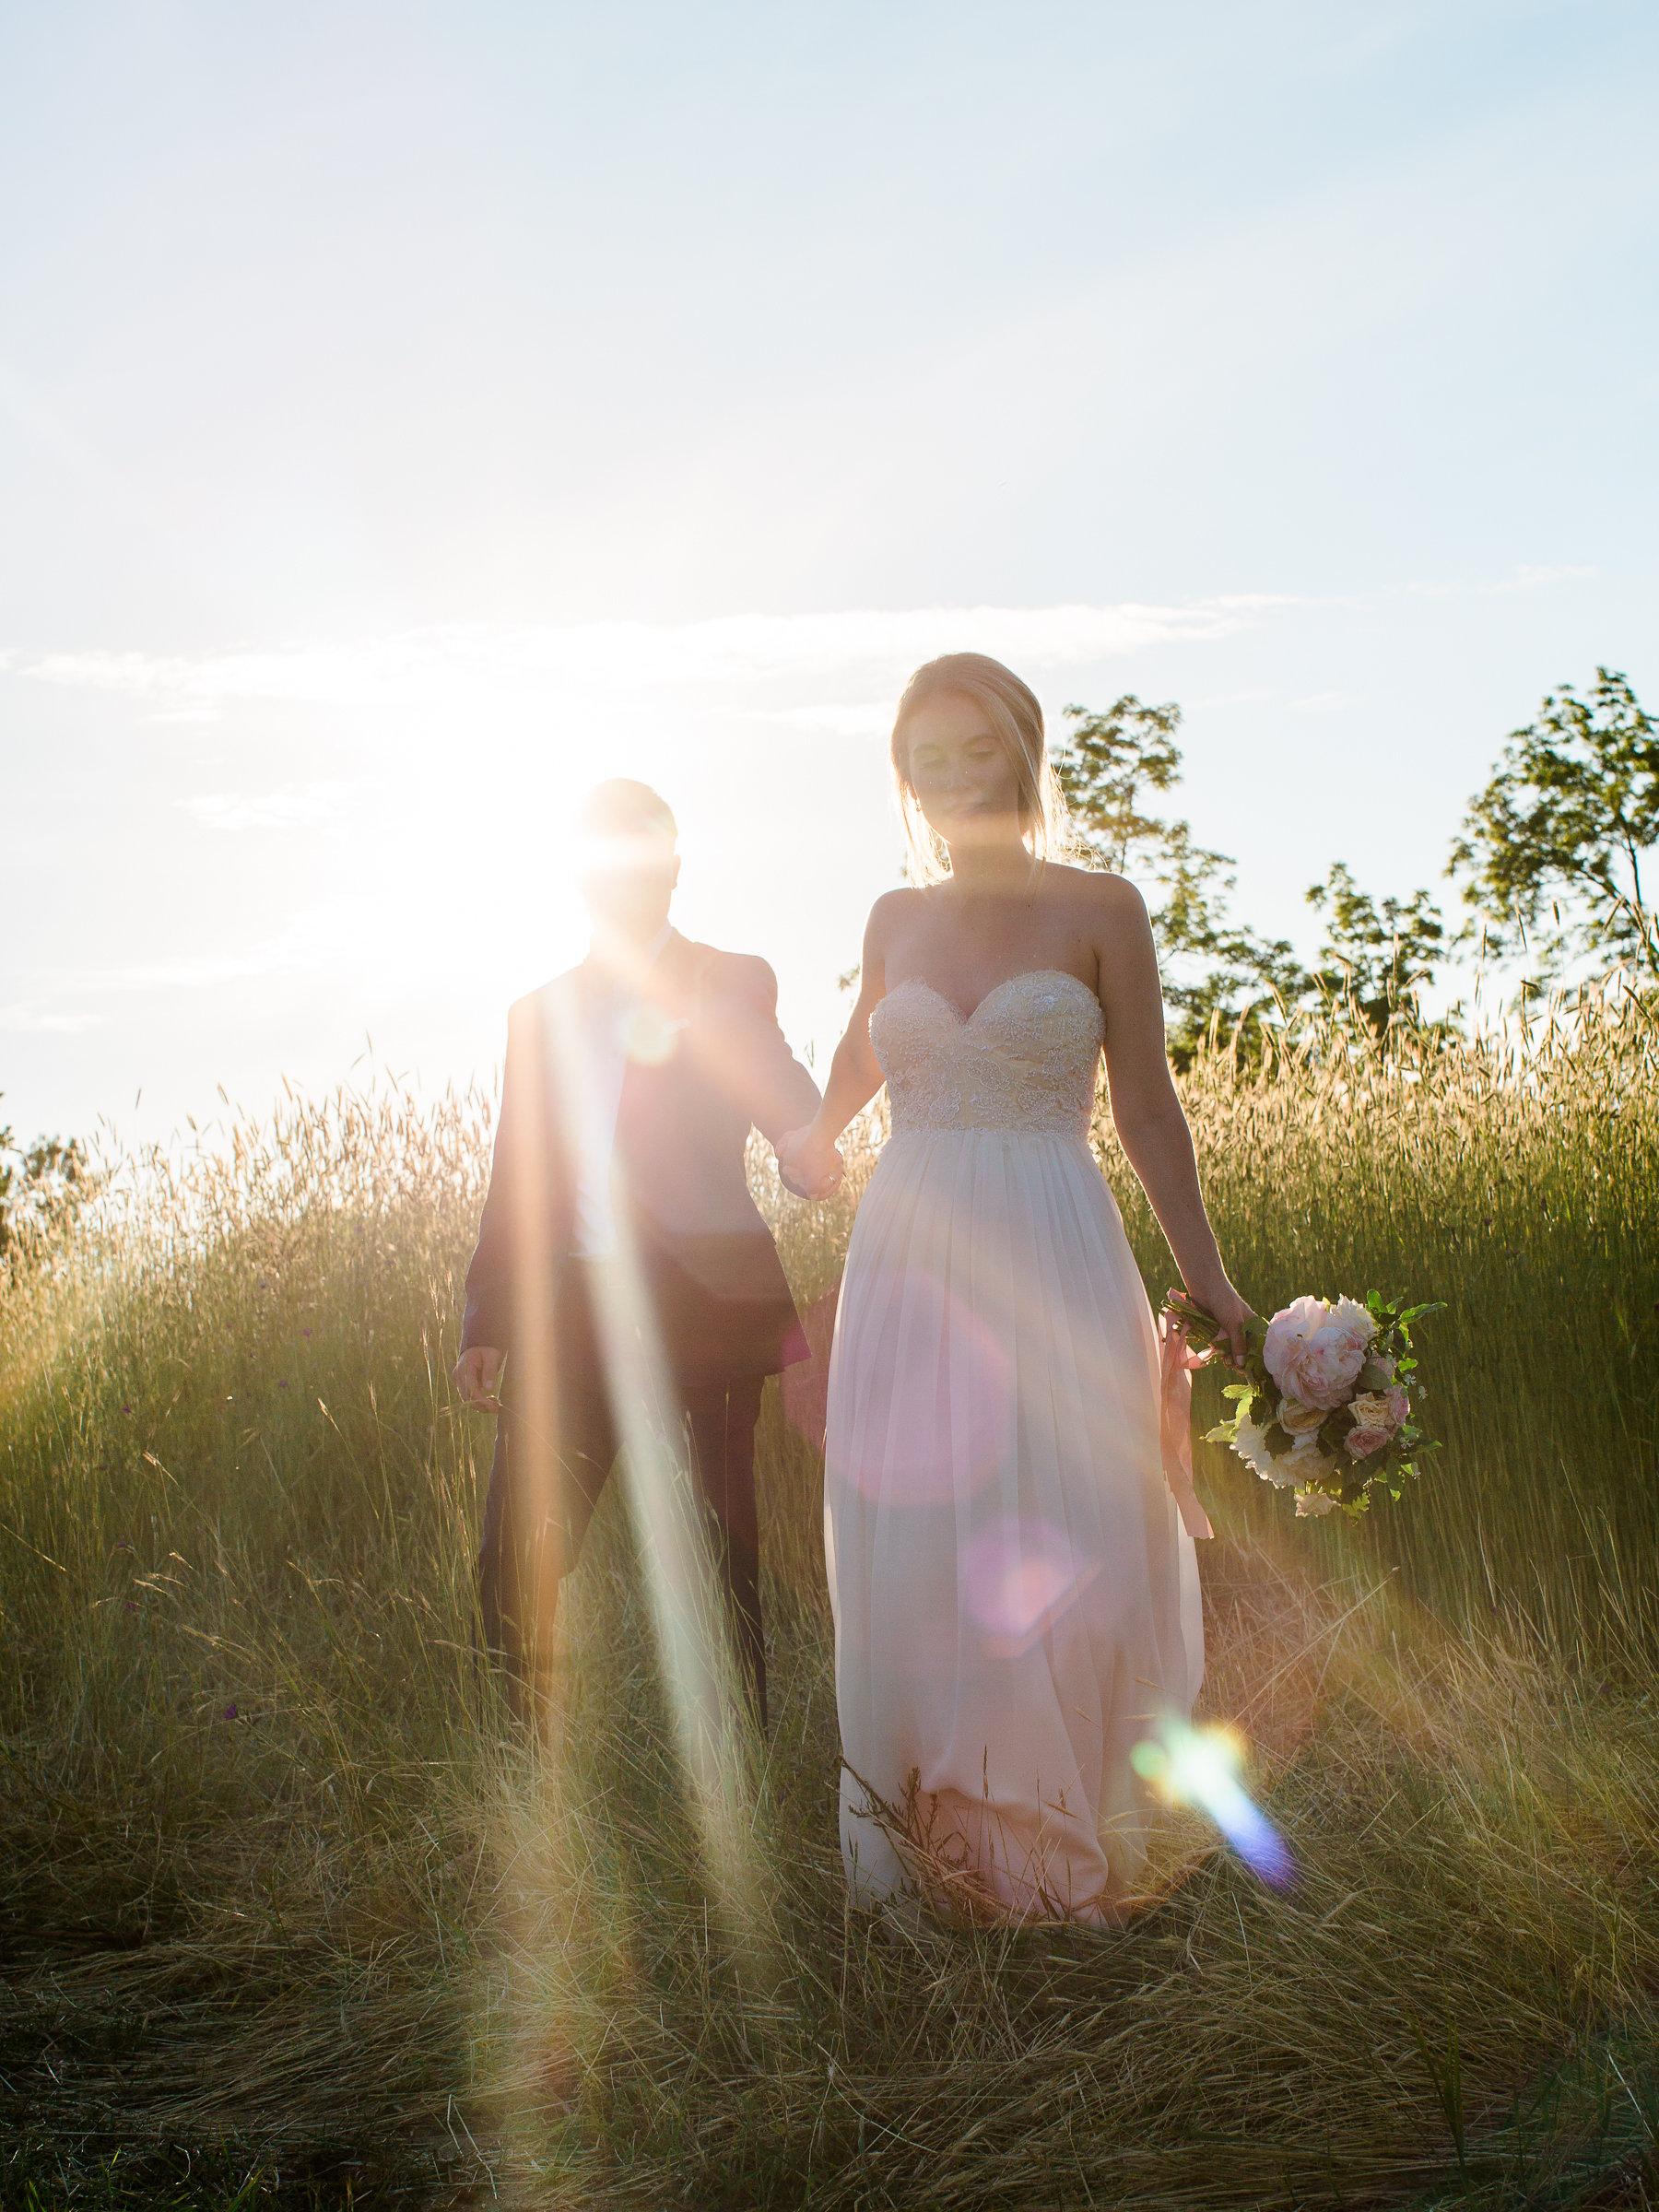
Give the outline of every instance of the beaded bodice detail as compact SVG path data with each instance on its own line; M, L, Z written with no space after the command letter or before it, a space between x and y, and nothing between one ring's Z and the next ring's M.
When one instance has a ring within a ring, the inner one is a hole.
M888 1083L893 1135L929 1131L1017 1130L1085 1135L1092 1112L1104 1019L1099 1001L1087 986L1065 971L1036 971L1014 976L989 992L967 1019L932 986L916 978L899 983L879 1002L871 1018L869 1037Z

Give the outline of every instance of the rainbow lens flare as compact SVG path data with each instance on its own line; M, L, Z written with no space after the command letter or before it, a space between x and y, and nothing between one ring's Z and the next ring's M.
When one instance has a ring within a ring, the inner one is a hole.
M1194 1806L1211 1818L1240 1858L1265 1885L1288 1888L1296 1879L1295 1862L1285 1841L1246 1793L1239 1779L1242 1747L1231 1732L1218 1727L1195 1728L1172 1721L1163 1725L1161 1741L1147 1738L1135 1745L1130 1756L1135 1770L1166 1802Z

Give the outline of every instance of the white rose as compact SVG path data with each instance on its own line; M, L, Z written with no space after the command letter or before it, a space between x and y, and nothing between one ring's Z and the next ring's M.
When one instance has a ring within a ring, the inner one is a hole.
M1337 1501L1327 1494L1320 1491L1299 1490L1296 1497L1295 1509L1297 1517L1313 1518L1322 1516L1335 1509Z
M1316 1431L1326 1417L1326 1409L1305 1404L1290 1395L1281 1399L1277 1417L1279 1425L1290 1435L1300 1437Z

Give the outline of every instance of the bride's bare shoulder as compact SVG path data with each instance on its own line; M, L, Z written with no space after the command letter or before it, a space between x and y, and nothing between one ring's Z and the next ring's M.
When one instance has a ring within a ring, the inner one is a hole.
M1095 916L1128 918L1145 914L1145 901L1137 887L1126 877L1110 872L1081 868L1068 864L1048 863L1045 868L1045 880L1053 880L1055 895Z
M886 942L893 931L921 912L924 895L917 888L906 886L886 892L877 899L870 909L866 925L866 941Z

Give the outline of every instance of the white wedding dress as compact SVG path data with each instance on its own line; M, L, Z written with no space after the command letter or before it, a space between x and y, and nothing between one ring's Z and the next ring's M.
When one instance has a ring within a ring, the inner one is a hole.
M974 1921L1108 1920L1141 1869L1149 1809L1129 1762L1133 1746L1170 1715L1185 1721L1203 1673L1202 1626L1195 1555L1161 1471L1157 1333L1116 1206L1087 1142L1104 1021L1095 994L1067 972L1018 974L992 991L968 1019L924 982L900 982L877 1007L869 1032L888 1085L892 1133L859 1206L841 1288L828 1388L826 1526L842 1754L841 1843L853 1901L866 1907L917 1892L939 1915Z

